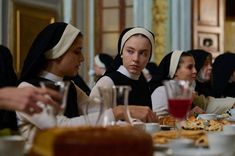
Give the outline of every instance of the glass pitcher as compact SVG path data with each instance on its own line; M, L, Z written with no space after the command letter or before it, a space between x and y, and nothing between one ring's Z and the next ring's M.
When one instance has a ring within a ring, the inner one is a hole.
M116 85L118 86L106 87L99 87L99 91L100 95L103 100L105 109L108 110L113 108L117 106L118 105L124 105L125 110L124 114L125 116L125 120L129 123L131 124L132 122L130 121L132 121L128 107L128 101L129 93L131 89L131 87L126 85L120 86ZM103 118L103 125L115 125L116 123L116 121L112 120L108 117L106 113L104 113Z
M115 89L114 100L114 104L112 104L116 106L119 105L124 105L125 110L124 114L125 116L125 120L132 125L133 125L132 122L133 120L130 113L128 105L129 105L129 92L131 91L131 87L127 85L115 85L117 86L113 86L114 91Z
M115 119L111 119L108 115L108 111L115 107L116 106L115 97L115 89L112 87L106 87L100 86L102 87L98 87L99 92L101 99L102 97L103 102L103 106L104 112L101 117L102 126L113 125L117 124L116 123Z

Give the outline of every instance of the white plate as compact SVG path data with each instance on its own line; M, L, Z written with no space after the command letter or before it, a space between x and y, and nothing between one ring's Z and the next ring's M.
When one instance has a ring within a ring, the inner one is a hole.
M175 151L172 151L172 156L221 156L222 153L214 151L210 149L194 148L187 148L179 150Z
M227 120L233 122L235 122L235 118L232 118L230 117L225 120Z
M153 146L155 150L158 150L156 151L161 150L162 151L163 150L167 150L169 148L169 144L154 144Z
M225 114L223 114L221 115L217 115L217 119L225 119L231 117L227 114L224 115Z

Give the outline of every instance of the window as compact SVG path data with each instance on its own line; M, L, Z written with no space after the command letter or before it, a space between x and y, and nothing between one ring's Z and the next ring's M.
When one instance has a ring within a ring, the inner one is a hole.
M103 52L108 53L113 56L115 56L117 52L117 46L118 38L120 33L124 28L133 26L133 0L96 0L95 3L96 8L95 15L95 53L99 53Z

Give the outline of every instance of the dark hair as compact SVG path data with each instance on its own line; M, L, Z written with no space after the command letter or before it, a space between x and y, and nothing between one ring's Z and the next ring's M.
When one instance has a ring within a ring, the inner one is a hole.
M224 95L226 90L226 87L230 78L233 73L235 69L235 54L231 52L226 52L216 57L213 64L212 71L212 80L213 86L212 84L213 90L213 96L216 97L226 96L228 95Z
M156 75L157 73L158 67L156 63L154 62L149 62L146 66L146 68L149 72L151 75Z
M209 57L211 60L212 62L212 54L202 49L195 49L187 51L189 53L194 57L196 70L199 72L200 70L203 66L207 58Z
M112 64L113 60L112 56L109 55L105 53L101 53L99 54L98 55L98 56L100 60L105 66L106 69Z
M184 52L183 52L180 57L177 67L176 71L177 70L181 67L180 66L183 62L183 58L186 57L192 57L193 59L193 57L190 53Z

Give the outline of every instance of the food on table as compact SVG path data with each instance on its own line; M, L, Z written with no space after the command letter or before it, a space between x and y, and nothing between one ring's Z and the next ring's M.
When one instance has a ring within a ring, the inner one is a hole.
M183 129L188 130L198 130L215 131L221 131L223 130L223 126L227 124L231 124L226 120L208 120L198 119L192 116L190 117L186 120L184 122L182 126Z
M182 129L181 132L181 136L186 138L191 139L195 141L195 145L200 146L208 146L208 140L206 134L209 131L222 131L224 126L232 123L225 119L213 120L208 120L198 119L194 116L189 116L182 124L183 131ZM172 130L168 131L162 131L154 133L152 136L154 144L168 144L170 140L176 139L177 134L175 130ZM160 124L169 125L174 125L171 123L174 123L174 118L170 116L167 116L160 119Z
M144 156L153 156L153 150L152 146L153 144L151 136L143 131L132 127L125 127L113 126L111 127L86 127L54 128L46 130L40 131L37 133L34 139L33 146L29 154L31 156L54 156L52 155L61 156L72 156L79 155L94 156L92 155L101 156L110 156L108 155L117 156Z
M154 133L152 136L154 144L165 144L169 143L170 140L176 139L177 134L175 130L170 130L172 131L162 131ZM204 131L202 130L181 130L180 132L182 137L194 140L195 144L206 145L206 141L208 143L206 140L202 141L202 138L204 136L206 136ZM199 140L200 138L201 140Z
M166 125L170 126L175 127L175 118L169 115L167 116L161 117L159 120L160 125Z

